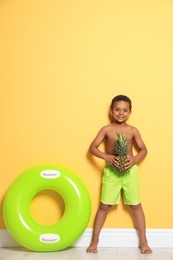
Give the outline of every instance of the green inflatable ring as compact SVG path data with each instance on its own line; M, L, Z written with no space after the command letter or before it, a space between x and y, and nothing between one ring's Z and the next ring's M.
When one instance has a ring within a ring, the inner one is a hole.
M3 208L4 221L9 232L15 240L23 246L33 251L38 251L42 252L47 251L57 251L66 248L74 243L79 237L87 226L90 217L91 203L89 194L83 182L72 172L64 167L52 165L47 165L41 166L34 167L26 171L17 178L12 184L5 197ZM30 205L33 198L37 193L46 189L50 189L59 193L64 200L65 206L65 210L63 216L56 224L49 226L43 226L36 222L32 217L30 213Z

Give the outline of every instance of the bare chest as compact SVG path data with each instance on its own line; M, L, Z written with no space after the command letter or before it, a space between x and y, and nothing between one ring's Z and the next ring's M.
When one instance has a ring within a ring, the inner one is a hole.
M117 136L116 131L112 131L110 132L106 135L105 142L106 149L109 154L114 154L115 150L115 146L117 138ZM132 149L133 136L127 133L124 133L125 137L126 136L128 144L129 150L128 148L128 153L131 153Z

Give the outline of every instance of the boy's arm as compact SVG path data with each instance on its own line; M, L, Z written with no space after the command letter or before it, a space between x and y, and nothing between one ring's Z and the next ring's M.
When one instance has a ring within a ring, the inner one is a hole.
M134 156L131 158L130 159L130 163L129 161L130 167L128 168L131 168L134 164L138 164L140 160L141 161L147 154L147 149L143 141L139 132L135 127L134 129L134 140L136 144L138 149L138 153Z
M106 161L112 165L114 166L117 165L117 158L113 155L107 154L98 149L99 146L105 138L106 136L107 128L106 126L102 128L97 135L90 145L89 150L90 153L97 157L102 159Z

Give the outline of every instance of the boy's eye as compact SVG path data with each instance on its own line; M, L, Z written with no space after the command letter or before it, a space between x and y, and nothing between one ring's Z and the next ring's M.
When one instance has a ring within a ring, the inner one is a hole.
M119 108L115 108L116 113L117 112L121 110ZM127 112L128 112L128 109L125 109L122 111Z

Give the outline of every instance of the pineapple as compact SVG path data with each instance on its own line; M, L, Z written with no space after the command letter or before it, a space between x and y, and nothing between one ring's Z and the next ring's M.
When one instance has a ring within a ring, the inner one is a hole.
M126 155L128 150L128 144L126 136L124 136L122 132L116 132L117 136L117 139L115 145L115 154L118 158L119 160L119 164L116 168L116 169L119 173L123 173L126 172L125 167L125 165L127 157Z

